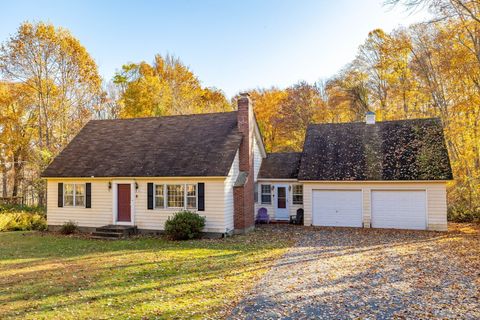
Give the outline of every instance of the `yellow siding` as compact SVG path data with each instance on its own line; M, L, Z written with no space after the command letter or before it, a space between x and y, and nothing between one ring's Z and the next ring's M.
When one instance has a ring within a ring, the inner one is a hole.
M60 225L67 221L71 220L76 221L79 226L90 227L98 227L114 223L113 202L113 191L108 189L108 182L117 180L115 179L107 179L94 178L77 180L69 179L48 179L47 221L49 225ZM147 183L150 182L161 184L179 184L205 182L205 210L198 213L206 217L206 226L204 231L209 232L220 232L222 233L227 231L226 224L225 203L223 195L225 191L225 179L221 178L204 178L200 177L191 179L145 178L138 178L134 180L138 183L138 190L136 190L134 208L132 208L132 215L136 226L141 229L158 230L164 230L164 224L168 217L178 210L166 209L161 209L147 210ZM57 182L72 183L79 183L92 182L92 208L57 207ZM134 181L131 179L121 179L122 181Z
M49 179L47 185L47 221L48 225L61 225L65 222L71 220L76 222L79 226L90 227L96 227L106 225L112 223L112 199L111 194L108 189L108 180L101 180L97 179L93 180L70 180L66 181ZM90 182L92 189L92 201L91 199L92 208L72 207L58 207L58 182L69 183L83 183Z
M366 227L370 226L371 220L371 190L426 190L427 202L427 224L429 230L437 230L442 231L447 230L447 216L446 193L446 182L422 182L417 182L304 182L304 206L305 214L304 225L312 225L312 191L316 189L342 190L362 190L363 194L363 222Z

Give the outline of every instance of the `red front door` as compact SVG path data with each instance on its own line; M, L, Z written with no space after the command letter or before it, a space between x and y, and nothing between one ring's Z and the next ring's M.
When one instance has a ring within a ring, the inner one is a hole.
M131 184L117 184L117 222L131 222Z

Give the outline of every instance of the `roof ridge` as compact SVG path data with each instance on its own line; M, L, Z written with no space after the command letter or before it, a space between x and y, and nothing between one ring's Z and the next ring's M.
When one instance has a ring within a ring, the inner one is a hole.
M430 117L426 118L421 118L405 119L389 120L381 121L377 121L374 125L385 123L404 122L424 121L433 120L437 121L441 121L440 117ZM308 124L308 128L307 129L312 126L317 126L332 125L336 126L337 125L344 125L361 124L368 125L363 121L354 121L350 122L343 122L335 123L331 122L327 123L312 123Z
M201 116L227 114L232 114L237 112L237 110L233 110L235 111L214 112L206 113L197 113L189 114L175 115L153 116L138 117L130 118L126 118L104 119L92 119L88 121L90 122L97 122L118 121L137 120L158 119L169 118L173 118Z

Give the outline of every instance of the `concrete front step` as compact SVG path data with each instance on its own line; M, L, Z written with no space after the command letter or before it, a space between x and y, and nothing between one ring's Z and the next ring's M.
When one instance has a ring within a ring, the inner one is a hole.
M107 226L103 226L98 228L96 228L95 232L92 233L92 238L97 239L106 239L110 240L115 239L126 238L131 235L136 234L137 229L135 228L137 227L130 226L108 225Z
M110 232L100 231L96 231L91 234L94 236L102 237L115 238L120 238L125 236L126 235L122 232Z
M116 240L123 239L125 238L118 238L110 237L106 237L100 236L92 235L91 234L90 239L107 240L112 240L110 241Z

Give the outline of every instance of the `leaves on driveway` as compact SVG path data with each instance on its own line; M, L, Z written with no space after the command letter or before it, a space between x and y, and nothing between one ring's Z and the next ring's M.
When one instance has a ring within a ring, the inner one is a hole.
M479 291L480 287L480 226L473 224L452 224L447 232L336 228L304 228L297 243L262 279L251 294L239 304L232 314L231 319L262 319L283 318L306 319L322 318L349 319L376 319L447 318L480 319Z

